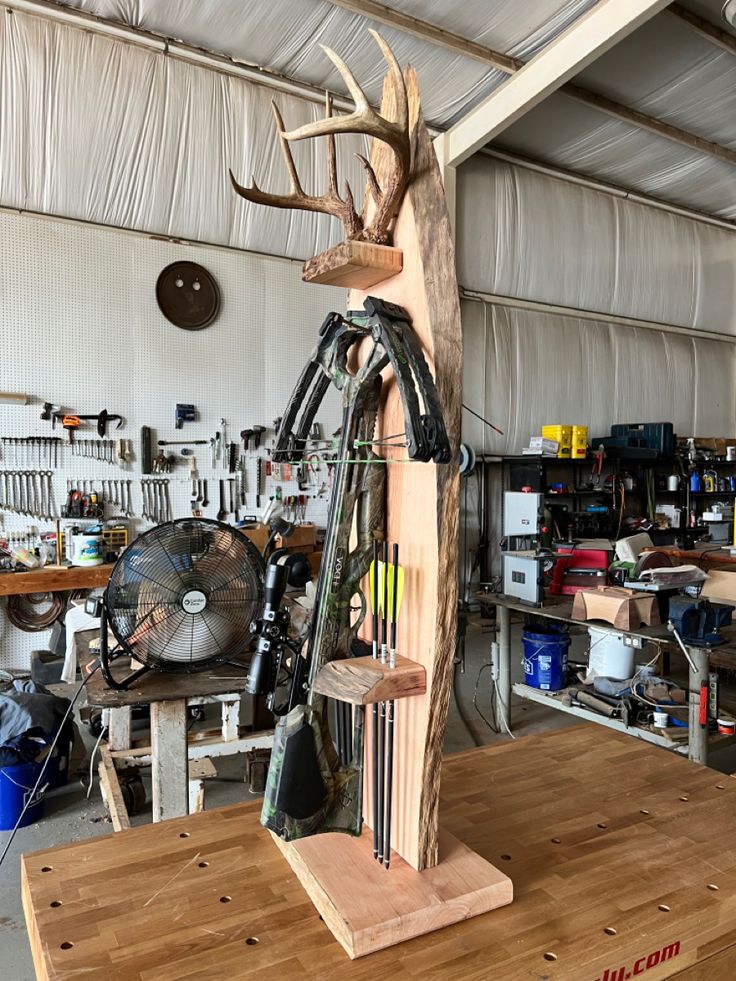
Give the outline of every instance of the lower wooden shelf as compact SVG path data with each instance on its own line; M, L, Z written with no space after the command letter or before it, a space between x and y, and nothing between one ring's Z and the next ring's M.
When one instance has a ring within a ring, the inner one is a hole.
M395 699L424 694L426 690L426 670L424 666L413 660L397 655L394 667L368 656L329 661L321 668L313 683L313 691L346 702L358 705L365 705Z
M511 903L513 899L513 885L508 877L448 832L440 829L439 865L419 873L394 852L389 871L374 860L372 852L372 832L366 828L359 839L340 834L320 835L289 843L273 837L328 927L351 959L357 958Z

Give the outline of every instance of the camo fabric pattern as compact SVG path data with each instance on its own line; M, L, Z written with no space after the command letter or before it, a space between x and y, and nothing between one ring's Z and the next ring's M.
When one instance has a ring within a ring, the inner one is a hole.
M280 719L275 732L267 785L261 816L261 824L288 842L319 833L342 832L357 836L361 833L362 824L361 807L362 803L363 709L357 706L354 715L353 746L353 759L349 767L340 767L326 721L327 700L322 699L322 712L307 705L296 706L288 715ZM310 726L314 736L317 760L326 791L324 804L313 814L303 818L295 818L277 807L277 803L286 743L289 737L303 726Z

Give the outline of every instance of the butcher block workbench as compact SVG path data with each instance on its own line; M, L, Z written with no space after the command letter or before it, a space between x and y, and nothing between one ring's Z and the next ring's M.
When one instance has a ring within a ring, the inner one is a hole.
M223 981L227 979L351 981L391 978L397 981L621 981L642 974L649 981L676 976L691 981L736 978L736 780L620 734L588 724L452 756L443 763L441 820L445 828L512 877L515 897L511 905L351 962L321 920L289 866L258 821L259 803L231 806L98 839L27 854L22 859L23 904L38 978L66 981L83 977L119 981ZM399 874L418 875L398 865Z

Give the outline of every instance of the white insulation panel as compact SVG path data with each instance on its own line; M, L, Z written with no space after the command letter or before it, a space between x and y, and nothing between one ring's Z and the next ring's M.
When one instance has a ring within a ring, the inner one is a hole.
M587 424L590 437L609 435L611 423L669 420L680 435L732 435L736 430L736 354L733 344L639 328L633 328L505 307L477 301L462 302L464 337L464 402L505 432L502 437L468 414L463 414L463 438L483 453L518 453L543 424Z
M546 175L478 153L458 170L458 281L468 289L731 335L736 335L736 232L728 230Z
M269 426L260 455L265 459L274 435L272 423L283 411L298 376L316 342L321 322L330 310L345 310L345 291L301 283L299 263L222 249L181 245L133 234L68 222L2 213L0 217L0 265L2 269L3 307L0 325L4 390L27 392L34 400L27 406L0 405L0 436L66 435L39 418L44 400L81 414L96 414L102 409L125 416L125 426L109 434L132 439L135 458L128 470L93 460L78 459L65 447L53 482L57 507L64 503L67 479L112 479L132 479L135 513L140 516L140 427L152 426L155 439L210 439L225 417L230 439L237 441L240 430L256 424ZM156 304L155 285L160 271L171 262L186 259L203 264L218 281L222 297L221 313L211 327L195 333L178 329L164 318ZM0 617L0 666L26 667L31 649L45 647L46 635L16 632L4 615ZM218 479L229 474L219 466L212 470L209 446L195 447L200 477L209 479L210 505L204 516L214 518L218 509ZM170 478L174 517L191 515L188 467L183 459ZM310 490L306 519L325 525L327 500L316 495L328 476L324 465ZM317 418L328 436L340 425L339 396L331 389ZM18 533L31 527L49 531L54 525L0 512L3 531ZM175 404L184 402L197 405L198 419L179 432L174 427ZM256 454L251 450L246 468L247 512L255 513ZM296 480L266 481L262 509L279 483L284 496L299 494ZM79 437L96 438L95 422L87 422ZM138 519L132 526L141 531L149 525Z

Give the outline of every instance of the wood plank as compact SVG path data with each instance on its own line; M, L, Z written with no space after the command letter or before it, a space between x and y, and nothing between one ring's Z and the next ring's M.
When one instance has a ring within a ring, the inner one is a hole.
M400 248L350 240L346 240L306 261L303 268L302 279L307 282L360 289L367 289L401 272L403 259Z
M107 741L109 750L122 750L130 748L131 740L132 710L130 706L121 707L108 709L109 715Z
M175 674L152 670L137 680L130 690L118 691L108 688L100 672L96 672L87 680L86 689L88 704L101 708L125 706L149 705L153 702L230 694L244 692L250 655L240 655L232 659L237 663L214 667L206 671L190 674ZM129 660L123 657L115 661L112 668L114 678L122 679L130 673Z
M106 585L113 569L113 564L105 564L95 567L78 567L46 568L14 573L0 573L0 596L17 595L86 589L90 589Z
M359 840L332 834L329 848L324 848L320 837L311 837L287 844L274 835L274 839L335 937L352 960L508 904L513 900L513 886L509 878L447 832L440 831L439 864L420 873L398 856L394 856L388 873L372 856L372 832L365 830Z
M406 577L403 603L399 619L397 651L426 668L426 693L396 703L395 716L394 812L391 839L398 854L417 870L432 867L438 860L438 793L442 746L450 692L456 630L457 550L459 502L459 472L457 466L416 463L409 465L387 465L387 538L398 543ZM405 307L434 377L454 459L459 448L462 377L462 332L450 223L436 157L419 110L419 97L415 73L410 69L405 73L416 142L413 177L396 221L393 241L404 253L402 273L382 283L376 295ZM403 407L390 369L384 371L384 400L376 438L404 431ZM392 165L392 154L386 145L374 142L370 159L381 185ZM364 814L372 827L372 780L364 780ZM366 774L371 773L371 718L366 726ZM381 454L392 460L406 459L406 450L381 447ZM361 309L366 294L353 290L349 297L349 309ZM391 86L385 89L382 109L389 119L393 113ZM362 589L369 595L367 580Z
M655 981L699 965L716 965L684 978L736 978L736 840L732 832L736 798L736 780L651 745L587 724L448 757L442 767L441 827L512 878L514 903L352 962L321 920L293 872L259 822L260 803L241 804L101 838L62 845L21 857L24 905L37 975L67 981L83 978L114 978L118 981L174 981L206 975L208 981L306 981L363 981L373 977L398 981L528 981L545 976L550 981L593 981L625 965L630 972L637 960L679 943L679 951L642 975ZM383 877L389 883L395 870L393 864Z
M426 670L423 665L402 656L396 655L396 664L393 669L370 656L328 662L319 672L312 687L315 692L353 704L363 705L422 694L426 693Z
M188 774L186 700L181 699L176 701L154 702L151 706L151 740L152 752L151 765L153 822L162 821L188 814Z
M118 832L130 829L130 821L121 790L114 762L106 747L102 746L100 750L100 762L98 766L98 771L103 799L109 811L114 830Z

